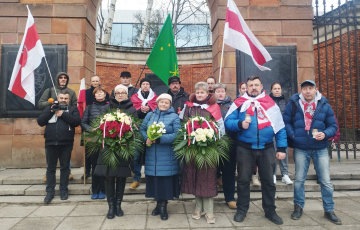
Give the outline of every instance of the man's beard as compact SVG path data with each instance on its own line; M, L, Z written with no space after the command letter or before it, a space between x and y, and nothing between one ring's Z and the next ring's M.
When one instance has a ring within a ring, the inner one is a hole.
M173 88L175 89L171 90L173 93L178 93L180 89L178 88Z
M59 105L68 106L68 103L64 101L60 102L59 101Z
M261 94L256 91L254 91L249 94L252 96L257 96Z

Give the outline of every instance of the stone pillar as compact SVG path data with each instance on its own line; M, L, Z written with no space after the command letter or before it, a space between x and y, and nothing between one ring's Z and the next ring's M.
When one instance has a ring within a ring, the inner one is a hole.
M314 72L314 60L312 40L312 21L313 17L312 0L234 0L238 7L240 12L248 25L254 34L264 46L297 46L298 76L298 84L307 79L315 79ZM218 80L223 39L223 35L226 16L227 0L208 0L209 6L211 13L211 25L213 45L213 74ZM222 82L227 84L229 89L228 92L232 98L236 98L236 55L235 50L225 44L222 74Z

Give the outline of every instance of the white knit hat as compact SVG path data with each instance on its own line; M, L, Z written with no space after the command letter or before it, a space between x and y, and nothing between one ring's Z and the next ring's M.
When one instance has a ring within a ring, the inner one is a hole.
M163 99L167 99L171 101L169 102L172 103L172 99L171 95L167 94L168 93L164 93L159 96L158 97L156 100L157 104L159 101L159 100Z
M128 93L128 88L125 86L121 84L119 86L118 84L115 88L114 92L115 94L118 89L122 89L126 91L127 95Z

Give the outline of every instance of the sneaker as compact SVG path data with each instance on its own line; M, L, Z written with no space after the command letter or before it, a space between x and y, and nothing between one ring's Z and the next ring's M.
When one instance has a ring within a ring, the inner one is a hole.
M261 184L259 180L258 174L254 175L252 175L252 180L253 186L257 186L257 187L261 186Z
M301 218L303 211L303 210L298 204L294 204L294 210L292 214L291 213L291 218L294 220L299 220Z
M231 209L236 209L237 207L236 202L234 201L229 201L231 202L227 202L228 207Z
M44 203L49 204L52 200L54 198L54 194L48 193L47 193L46 197L44 199Z
M234 221L237 222L243 222L246 216L246 213L242 211L238 210L237 210L236 214L234 216Z
M72 174L70 172L69 174L69 180L73 180L74 179Z
M140 184L138 181L133 181L131 185L130 184L129 189L133 190L137 188Z
M293 183L289 177L288 175L284 175L282 178L282 182L286 184L287 185L293 184Z
M273 176L274 184L276 184L277 178L276 180L276 175Z
M44 182L48 181L47 180L46 174L43 179Z
M91 199L99 199L99 194L92 194Z
M192 218L196 220L200 219L202 214L201 211L196 211L196 209L192 215Z
M214 214L205 214L205 215L207 222L207 223L211 224L215 224L215 218Z
M275 224L280 225L284 224L283 223L283 221L281 217L279 217L275 211L276 210L271 210L273 211L269 211L265 213L265 217Z
M333 211L328 211L330 212L324 212L324 217L329 220L333 223L337 225L342 225L342 224L341 220L337 217Z
M99 191L98 198L99 199L105 199L106 195L104 193L100 192Z

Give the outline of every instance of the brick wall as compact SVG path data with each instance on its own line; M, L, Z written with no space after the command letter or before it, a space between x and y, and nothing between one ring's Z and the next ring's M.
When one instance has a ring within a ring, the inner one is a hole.
M345 128L345 116L346 118L346 126L351 129L352 125L352 115L354 118L355 128L360 128L359 107L359 97L356 62L355 31L351 31L349 35L350 37L351 63L349 60L349 52L348 33L341 36L342 41L340 44L340 37L336 37L333 44L331 39L326 42L320 43L319 48L320 55L318 55L318 46L314 44L315 70L316 82L319 87L319 80L321 81L321 92L329 101L336 115L336 104L337 106L338 120L341 128ZM358 47L360 47L360 31L358 31ZM320 58L320 73L321 77L319 78L319 73L318 58ZM341 65L341 56L343 59L343 69ZM333 56L335 52L335 65ZM351 100L351 94L353 97L353 104ZM326 62L326 50L328 58ZM350 80L350 76L352 77L352 81ZM341 44L342 46L342 53L341 50ZM350 65L351 67L351 74L350 71Z
M96 71L100 78L101 78L101 82L108 92L110 92L114 89L116 85L120 84L119 76L122 71L128 71L132 74L131 83L133 85L135 85L143 67L143 65L139 65L121 64L114 63L96 62ZM179 70L181 78L182 83L182 87L184 87L185 91L189 93L193 92L193 88L195 84L200 81L205 81L208 76L211 76L212 72L212 64L194 64L190 65L179 65ZM147 66L143 73L141 78L145 77L145 73L153 73Z

